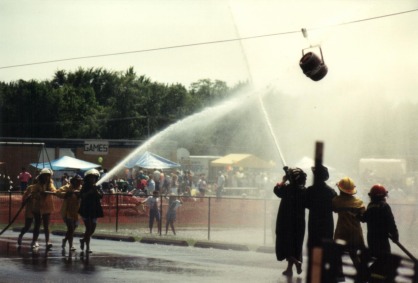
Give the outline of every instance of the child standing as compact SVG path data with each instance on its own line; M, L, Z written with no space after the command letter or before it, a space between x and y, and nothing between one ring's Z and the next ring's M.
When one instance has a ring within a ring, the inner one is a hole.
M175 236L176 234L174 226L174 222L176 221L176 216L177 208L182 205L182 201L178 199L177 198L175 194L171 194L169 197L169 201L168 208L166 216L166 236L168 231L169 224Z
M158 231L159 235L161 232L161 224L160 226L161 218L160 211L158 207L159 201L159 197L158 199L159 192L157 191L153 191L153 195L149 197L142 202L143 204L145 203L148 205L149 209L149 224L150 234L152 234L153 225L154 223L154 219L157 219Z

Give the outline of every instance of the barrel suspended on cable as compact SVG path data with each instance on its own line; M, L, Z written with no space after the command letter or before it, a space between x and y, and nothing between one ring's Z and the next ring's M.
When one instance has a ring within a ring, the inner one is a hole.
M300 60L299 64L305 75L315 81L318 81L325 77L328 71L328 69L324 62L321 46L316 46L320 49L321 58L320 58L314 53L310 51L305 54L305 50L308 49L315 47L315 46L307 48L303 49L302 50L302 57Z

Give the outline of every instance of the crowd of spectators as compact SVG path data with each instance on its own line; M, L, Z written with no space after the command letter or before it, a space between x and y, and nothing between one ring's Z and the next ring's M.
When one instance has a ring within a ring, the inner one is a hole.
M103 190L108 193L115 193L120 192L125 193L131 193L138 196L150 196L155 190L164 195L172 194L180 196L196 196L215 195L220 198L225 187L240 188L248 187L257 190L257 195L264 196L266 191L271 191L272 182L275 178L264 172L245 172L241 169L226 171L219 170L216 176L209 180L205 174L196 174L189 170L182 170L176 169L166 170L152 169L133 168L127 169L111 177L102 183ZM102 178L108 173L105 168L102 172Z

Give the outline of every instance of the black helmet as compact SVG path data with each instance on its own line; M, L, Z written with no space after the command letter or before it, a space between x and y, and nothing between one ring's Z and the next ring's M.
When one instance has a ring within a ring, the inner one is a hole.
M311 168L313 173L314 177L318 179L318 181L327 181L329 179L329 175L328 168L324 166L320 165L320 166Z
M70 179L70 183L73 185L74 185L78 182L76 181L82 181L83 179L80 175L76 174Z
M307 177L306 173L301 169L299 168L289 168L288 171L289 182L293 182L299 185L305 185Z

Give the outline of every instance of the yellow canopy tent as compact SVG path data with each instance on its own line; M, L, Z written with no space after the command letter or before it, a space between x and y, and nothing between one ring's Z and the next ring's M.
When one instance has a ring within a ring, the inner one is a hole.
M274 164L272 164L253 155L249 154L230 154L225 156L218 159L211 161L211 165L215 167L219 167L230 166L247 168L264 169L269 169L274 167Z

